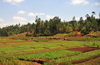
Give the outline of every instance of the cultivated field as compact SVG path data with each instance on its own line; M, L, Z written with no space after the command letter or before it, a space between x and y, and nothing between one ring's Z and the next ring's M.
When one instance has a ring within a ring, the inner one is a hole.
M100 43L99 39L95 38L95 40L94 40L91 38L89 38L88 42L84 37L82 41L82 37L78 38L78 36L76 39L74 38L66 40L60 39L54 39L54 38L52 39L48 37L43 37L37 38L39 37L32 38L32 37L30 38L25 38L24 40L20 39L22 40L17 40L9 38L0 38L0 65L100 65ZM43 39L46 38L48 39ZM75 41L72 41L73 40Z

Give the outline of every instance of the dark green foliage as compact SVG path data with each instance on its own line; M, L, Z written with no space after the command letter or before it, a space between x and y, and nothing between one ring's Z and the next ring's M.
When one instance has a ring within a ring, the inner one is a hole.
M92 31L97 32L95 31L100 31L100 19L97 19L94 17L95 13L96 12L92 12L92 13L91 17L88 13L86 16L86 20L82 20L84 19L82 18L81 16L79 21L77 21L75 19L75 17L73 17L73 20L68 22L62 21L61 20L58 16L57 18L57 16L52 19L48 20L46 20L44 21L37 17L36 18L35 23L29 24L31 23L29 23L25 25L21 25L23 26L19 25L21 24L8 26L6 27L0 28L0 36L9 36L18 34L22 33L27 32L26 36L47 36L54 35L58 33L69 33L74 31L78 31L82 33L82 35L85 35L91 32Z

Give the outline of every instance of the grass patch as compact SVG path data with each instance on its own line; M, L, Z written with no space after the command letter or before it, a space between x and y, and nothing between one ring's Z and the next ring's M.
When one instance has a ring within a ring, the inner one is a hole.
M26 60L36 58L40 58L51 59L55 59L60 58L66 56L77 54L81 53L77 51L72 51L62 50L60 51L55 51L42 53L33 54L24 56L18 56L18 58L25 59Z
M54 61L57 63L61 63L63 62L76 61L82 59L86 59L91 57L94 56L99 55L100 54L100 50L94 50L96 51L92 51L84 53L79 54L79 55L68 57L62 59L58 59Z
M100 47L100 42L96 41L89 41L85 43L86 46L95 47L97 48ZM87 43L87 44L86 45L86 43Z

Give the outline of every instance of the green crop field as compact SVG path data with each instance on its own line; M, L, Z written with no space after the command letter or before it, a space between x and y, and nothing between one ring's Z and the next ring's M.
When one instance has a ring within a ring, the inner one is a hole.
M87 59L91 60L90 58L94 56L97 56L97 54L99 58L100 54L100 49L94 50L89 51L84 53L80 51L72 51L67 49L76 48L84 47L99 48L100 46L100 41L75 41L59 40L34 40L36 41L32 40L31 41L25 40L17 40L6 38L3 39L0 39L0 64L3 65L28 65L32 64L34 65L34 62L36 62L40 64L42 64L38 62L40 61L43 62L42 65L58 65L56 64L60 65L62 63L63 65L70 64L70 65L74 63L71 62L75 61L79 61ZM39 60L37 61L32 59L45 59L46 61Z

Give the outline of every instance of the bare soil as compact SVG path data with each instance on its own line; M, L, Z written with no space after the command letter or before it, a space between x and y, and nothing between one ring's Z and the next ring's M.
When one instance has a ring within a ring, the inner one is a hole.
M36 58L32 60L28 60L26 61L22 59L18 59L24 63L22 65L26 64L31 65L40 65L44 64L44 62L48 61L45 59Z
M21 61L21 64L19 65L42 65L40 63L27 61Z
M34 62L33 65L42 65L36 62Z
M26 41L13 41L1 42L0 43L22 43L29 42L33 42L33 40L30 40Z
M36 58L37 59L33 59L33 61L40 64L44 64L44 62L48 61L46 59L42 59Z
M1 62L0 65L3 65Z
M95 50L100 50L100 48L92 47L81 47L77 48L71 48L66 50L75 51L79 51L85 53L83 52L87 52Z
M48 60L44 59L41 59L37 58L32 60L36 61L40 61L44 62Z

